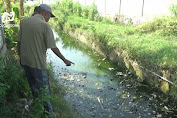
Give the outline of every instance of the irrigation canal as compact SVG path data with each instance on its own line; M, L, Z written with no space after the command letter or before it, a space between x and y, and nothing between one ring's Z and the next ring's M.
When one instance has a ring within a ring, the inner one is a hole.
M76 40L72 40L72 38L67 35L62 34L54 32L55 37L57 41L57 45L60 50L65 57L76 64L68 67L50 50L47 51L47 61L52 62L52 66L54 69L56 79L63 85L67 88L66 91L65 98L69 105L74 109L75 109L80 116L86 118L148 118L173 118L177 117L176 106L170 99L161 93L154 89L149 87L144 83L137 83L136 80L137 78L131 74L128 70L124 70L116 66L110 62L93 50L89 48L84 44Z

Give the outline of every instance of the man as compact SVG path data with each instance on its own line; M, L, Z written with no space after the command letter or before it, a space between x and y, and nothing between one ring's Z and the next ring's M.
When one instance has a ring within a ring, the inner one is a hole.
M36 6L34 9L34 11L32 15L33 16L36 14L40 14L41 10L41 7L40 6Z
M39 14L41 10L42 9L38 6L37 5L34 9L34 13L31 15L34 16L35 14Z
M50 94L50 89L48 76L48 72L46 68L46 52L47 48L51 48L51 49L59 58L63 60L67 67L73 64L75 64L68 60L64 57L56 46L52 30L50 26L47 22L49 21L50 17L55 17L52 13L51 7L45 4L42 4L38 7L40 7L40 12L31 17L27 18L24 19L21 23L19 35L18 44L18 50L20 59L20 63L23 67L25 71L29 85L32 91L32 93L35 98L39 96L41 92L40 91L41 88L45 88L46 92ZM53 109L51 103L47 102L44 106L47 111L51 113L53 113Z

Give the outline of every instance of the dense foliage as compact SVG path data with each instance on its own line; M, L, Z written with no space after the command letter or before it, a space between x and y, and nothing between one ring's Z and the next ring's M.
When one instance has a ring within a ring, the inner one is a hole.
M58 1L55 5L52 5L52 7L54 14L58 17L56 18L55 19L56 24L59 24L59 29L63 29L64 24L67 22L68 18L71 14L74 16L76 16L91 20L92 21L101 21L103 19L99 14L97 8L98 7L94 4L88 5L90 6L85 5L85 6L82 5L78 2L74 2L71 0L62 0L60 4Z
M21 117L22 114L23 116L22 111L24 109L20 109L18 106L17 108L17 101L21 98L28 96L29 96L30 92L29 91L29 87L27 82L23 71L19 64L18 64L16 59L13 59L15 58L11 56L7 56L5 57L1 57L0 62L0 112L0 117L2 117L2 118L14 116ZM21 113L16 113L17 111L21 111Z
M176 30L177 24L176 17L164 17L160 18L157 18L142 25L138 27L137 26L137 30L141 32L142 33L150 33L154 32L160 35L165 36L176 35L177 33L177 28Z

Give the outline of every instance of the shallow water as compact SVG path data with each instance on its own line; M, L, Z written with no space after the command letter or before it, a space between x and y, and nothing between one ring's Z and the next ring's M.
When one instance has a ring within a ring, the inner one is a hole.
M172 106L168 106L168 98L165 98L162 100L161 98L161 94L154 89L150 89L146 84L136 82L137 78L131 74L128 70L124 70L121 68L111 63L95 51L87 47L87 46L65 34L59 34L60 36L55 32L54 32L57 42L57 46L65 57L76 64L68 67L50 50L47 51L47 61L52 63L55 73L56 79L67 88L65 96L66 101L70 104L72 108L76 110L78 114L82 117L91 118L93 117L98 118L144 118L177 117L174 110L176 107ZM166 102L163 102L164 99L166 99Z

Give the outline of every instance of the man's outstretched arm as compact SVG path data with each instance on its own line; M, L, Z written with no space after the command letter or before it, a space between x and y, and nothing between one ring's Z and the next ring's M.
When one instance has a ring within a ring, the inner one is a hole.
M55 48L51 48L52 51L62 60L63 60L63 61L66 65L67 66L71 66L71 64L75 64L74 63L66 59L65 58L61 53L59 49L57 47Z

